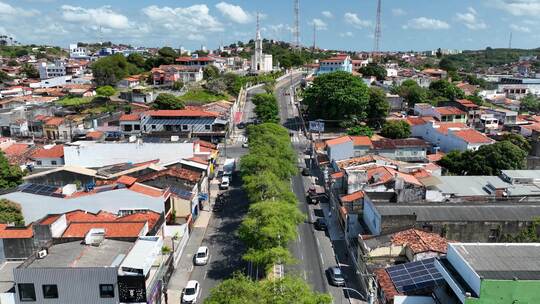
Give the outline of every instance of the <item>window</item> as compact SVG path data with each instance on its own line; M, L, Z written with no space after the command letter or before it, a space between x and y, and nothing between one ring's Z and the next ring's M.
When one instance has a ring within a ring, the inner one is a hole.
M57 285L42 285L43 295L44 298L49 299L58 298L58 292Z
M133 125L134 130L135 130L139 131L140 129L140 125Z
M156 125L151 125L152 130L155 130L156 129Z
M100 297L103 298L114 298L114 286L111 284L101 284L99 285L100 289Z
M57 165L57 161L51 161L52 166L53 165Z
M172 126L170 125L165 125L165 130L169 132L172 131Z
M188 130L188 125L182 125L182 130Z
M211 130L211 126L209 125L205 125L205 129L207 130Z
M37 161L36 164L38 165L42 165L42 161Z
M23 284L18 284L19 295L20 301L24 302L35 301L36 301L36 295L35 293L34 284L30 283L21 283Z
M132 125L124 125L124 131L128 132L132 131Z

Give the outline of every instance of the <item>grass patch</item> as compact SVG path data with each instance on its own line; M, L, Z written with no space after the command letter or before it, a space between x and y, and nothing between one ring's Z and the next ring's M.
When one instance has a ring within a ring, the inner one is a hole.
M58 104L65 107L70 106L78 106L88 104L92 102L93 98L91 97L70 97L62 99L56 102Z
M213 102L221 100L229 100L231 97L228 95L214 94L206 90L202 89L194 89L189 91L184 95L179 97L184 103L189 104L204 104Z

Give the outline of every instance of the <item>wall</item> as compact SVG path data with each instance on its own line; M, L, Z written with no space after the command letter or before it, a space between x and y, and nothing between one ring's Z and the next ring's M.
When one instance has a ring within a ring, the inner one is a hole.
M363 220L365 225L367 225L368 228L371 234L375 235L379 235L381 232L381 216L376 210L373 204L370 200L366 198L364 202Z
M3 243L4 253L6 259L18 259L27 258L33 254L35 250L34 243L32 238L25 238L23 239L2 239Z
M526 281L494 280L483 280L481 285L480 298L472 298L466 299L466 304L495 304L518 303L539 303L539 299L538 290L540 290L540 281Z
M354 148L352 140L344 143L340 144L333 145L328 147L329 156L330 160L335 160L337 161L350 158L354 156Z
M24 179L31 183L51 185L52 186L60 186L62 187L68 184L72 184L76 181L80 181L83 186L90 183L95 183L95 178L92 176L85 175L67 171L60 171L38 176L32 178Z
M47 299L46 303L55 304L80 303L91 304L113 304L118 303L117 275L118 267L104 267L102 268L20 268L14 269L14 281L17 283L33 283L36 294L36 303L45 303L43 296L42 284L56 284L58 289L59 299ZM99 284L113 284L115 287L115 298L100 298ZM16 290L16 303L29 303L27 302L20 302L17 287Z
M64 164L64 159L62 158L41 158L37 159L38 158L35 159L36 163L35 167L56 167L63 166ZM41 161L41 164L38 164L37 161ZM52 164L53 161L57 162L55 163L57 164Z

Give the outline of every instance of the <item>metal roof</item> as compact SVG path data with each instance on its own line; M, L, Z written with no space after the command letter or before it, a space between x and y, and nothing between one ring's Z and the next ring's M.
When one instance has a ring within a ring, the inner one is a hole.
M486 196L490 194L484 188L489 184L493 185L496 188L506 188L512 185L502 181L498 176L441 176L437 178L442 182L434 187L438 189L444 194L452 194L456 196Z
M472 221L531 221L540 216L540 205L528 204L519 204L515 203L507 204L500 203L498 204L467 204L459 205L423 204L419 205L393 204L375 204L375 208L381 216L400 215L409 215L416 214L418 221L432 221L436 222L451 221L459 222Z
M502 280L540 280L540 243L502 243L498 244L492 243L483 243L479 244L471 243L452 243L448 245L452 248L468 263L477 274L485 279Z

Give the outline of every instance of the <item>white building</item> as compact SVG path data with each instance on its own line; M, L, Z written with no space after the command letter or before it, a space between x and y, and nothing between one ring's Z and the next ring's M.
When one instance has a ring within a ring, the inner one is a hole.
M88 58L88 56L87 49L84 47L79 47L78 44L70 44L69 48L70 52L70 58L80 59L81 58Z
M255 50L254 54L251 59L252 66L251 67L251 71L254 73L258 73L271 72L273 69L273 60L272 55L266 54L263 53L263 45L261 36L260 32L259 15L257 15L257 29L255 43Z
M61 77L66 75L66 68L63 62L59 61L57 61L51 64L49 64L44 62L43 61L39 67L39 69L40 79L45 80L43 79L48 79L56 77Z

